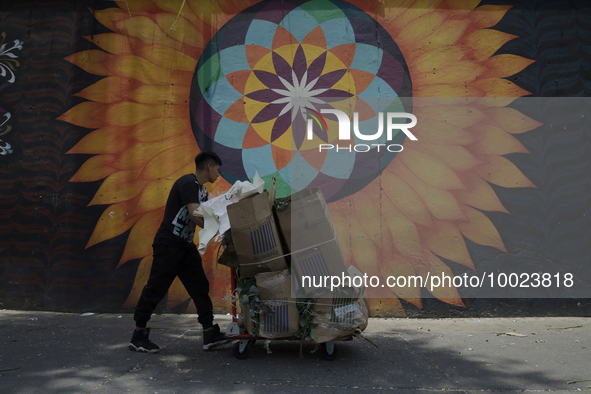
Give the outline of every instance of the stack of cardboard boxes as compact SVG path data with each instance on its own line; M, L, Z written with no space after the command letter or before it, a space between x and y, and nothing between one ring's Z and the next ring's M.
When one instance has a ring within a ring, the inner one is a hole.
M327 277L336 276L341 277L355 275L345 265L326 203L319 189L314 188L301 191L289 197L277 200L278 209L273 208L273 189L270 196L266 191L228 206L227 211L230 222L233 247L238 261L238 280L244 280L254 277L260 293L257 299L271 307L257 313L248 310L249 305L243 305L243 323L249 333L255 333L264 338L282 338L294 336L300 327L299 313L296 302L298 298L314 299L314 341L319 343L350 336L358 329L365 329L368 317L367 303L363 295L363 290L349 287L331 288ZM219 262L223 264L233 259L221 257Z

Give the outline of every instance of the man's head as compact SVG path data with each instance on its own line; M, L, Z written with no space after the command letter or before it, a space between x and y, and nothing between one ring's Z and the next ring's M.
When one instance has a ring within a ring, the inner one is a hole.
M219 175L219 168L222 164L221 160L217 154L211 151L199 153L195 158L196 173L203 176L203 182L215 182Z

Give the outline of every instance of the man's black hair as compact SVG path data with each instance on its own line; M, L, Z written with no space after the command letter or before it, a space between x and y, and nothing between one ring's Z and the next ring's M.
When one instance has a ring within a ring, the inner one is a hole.
M205 168L209 163L216 164L220 166L222 165L222 161L216 153L212 151L205 151L207 152L202 152L198 154L195 158L195 162L196 170L201 170Z

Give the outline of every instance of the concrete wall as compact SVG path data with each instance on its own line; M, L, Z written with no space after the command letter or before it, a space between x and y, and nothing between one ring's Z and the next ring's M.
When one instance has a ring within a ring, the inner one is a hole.
M448 285L435 288L381 287L367 289L372 315L589 314L589 262L591 258L590 133L585 116L589 91L589 6L551 1L270 1L143 1L123 2L24 1L0 9L4 46L0 55L2 92L0 141L0 306L7 308L96 311L133 309L149 273L152 240L161 220L169 188L179 176L194 171L193 158L200 150L214 149L223 158L222 179L208 188L213 195L226 191L235 180L251 179L256 172L267 182L277 177L279 198L306 187L320 186L327 199L345 261L385 283L388 276L492 276L495 284L500 274L560 274L546 289L476 288ZM286 105L298 90L308 97L301 105L311 109L315 99L401 97L402 108L417 116L416 142L398 133L402 153L350 152L317 154L318 143L337 143L335 118L316 128L316 140L306 141L304 113L293 117ZM203 257L212 286L211 295L218 310L228 309L229 270L215 264L215 244ZM178 280L161 307L178 312L196 310ZM565 289L565 274L571 274L576 286Z

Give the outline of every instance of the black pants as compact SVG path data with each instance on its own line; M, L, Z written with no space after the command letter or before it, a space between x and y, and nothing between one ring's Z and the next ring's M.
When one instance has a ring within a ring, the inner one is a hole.
M159 244L155 244L152 265L149 279L142 292L135 311L134 318L138 327L145 327L157 305L164 297L177 275L196 305L199 323L206 329L213 326L213 307L209 294L209 283L202 266L202 259L197 251L196 247L182 248L173 247Z

